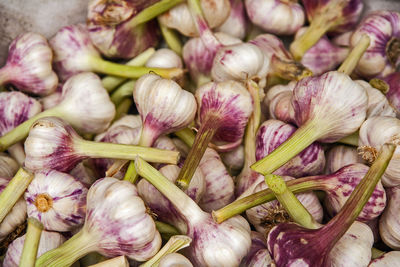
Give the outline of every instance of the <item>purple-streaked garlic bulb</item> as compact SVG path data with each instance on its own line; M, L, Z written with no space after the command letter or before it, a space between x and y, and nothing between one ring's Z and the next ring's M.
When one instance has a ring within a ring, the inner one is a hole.
M252 165L252 169L263 174L268 174L273 172L280 167L315 141L331 143L339 140L344 137L349 135L357 130L365 119L368 100L365 89L347 75L336 71L332 71L319 76L304 78L298 82L293 90L292 105L294 109L295 121L299 127L288 140L283 143L270 154L261 160Z
M247 22L245 11L244 4L242 0L229 0L231 8L229 15L229 17L225 20L223 24L217 28L216 27L216 31L223 32L243 40L246 34Z
M41 97L39 100L43 108L43 110L46 110L54 107L59 104L62 100L62 90L63 84L59 83L56 89L56 91L49 95L44 97Z
M267 243L266 239L264 235L258 232L252 231L251 234L251 239L252 241L249 253L242 260L240 264L241 267L272 267L273 262L271 258L270 254L267 248Z
M270 34L261 34L254 38L249 43L256 45L263 53L270 63L268 75L272 75L280 77L289 80L299 80L307 76L311 76L312 73L300 63L294 61L292 55L286 49L283 43L279 38L274 35Z
M380 116L375 116L367 119L362 125L359 131L359 148L362 154L363 159L370 163L374 161L378 151L382 145L388 142L393 142L398 145L399 140L400 120L392 117ZM397 148L393 157L382 178L383 185L387 187L391 187L400 185L400 168L396 166L400 161L400 148Z
M12 42L9 47L9 52L6 64L3 68L0 69L0 85L11 83L20 90L24 92L40 95L48 95L55 91L58 83L58 79L51 65L53 55L46 38L39 34L30 32L19 35Z
M4 153L0 153L0 177L5 178L9 178L11 179L15 174L19 168L19 165L17 161L16 161L11 157Z
M388 204L380 219L379 224L379 229L380 235L384 243L393 249L397 250L400 249L400 236L399 232L400 226L400 220L398 215L400 210L399 208L398 201L400 201L400 189L397 185L397 187L392 187L387 189L388 199Z
M143 146L152 146L155 141L160 135L170 133L186 127L194 120L197 107L195 97L189 92L184 90L175 82L171 80L161 78L160 76L153 74L148 74L143 76L136 82L133 97L138 111L141 117L143 123L141 137L139 144Z
M181 57L175 52L173 50L165 48L163 48L156 50L156 51L147 61L145 65L147 67L155 67L172 68L174 67L179 68L183 68L183 65Z
M380 257L373 260L371 262L368 266L371 267L383 267L398 266L400 263L400 251L391 251L386 253Z
M137 78L151 71L153 71L167 78L180 77L184 72L180 69L175 68L167 69L151 68L123 65L110 62L102 59L99 53L91 42L88 31L84 25L79 24L61 28L54 37L50 40L50 44L54 52L54 67L62 81L66 80L73 75L83 72L91 71L128 78Z
M399 57L400 55L400 29L399 25L400 21L400 15L398 12L390 11L377 11L367 15L354 31L350 41L352 46L356 45L362 35L367 34L370 38L370 44L358 63L356 70L357 74L366 78L383 77L395 71L400 63Z
M35 177L28 187L24 195L27 205L27 210L28 216L36 219L42 223L45 230L52 231L63 232L70 231L77 228L83 224L86 212L86 202L87 188L80 182L70 175L53 170L49 170L35 173Z
M58 248L44 254L37 260L36 264L40 266L48 266L52 264L55 266L68 266L85 255L91 252L96 251L107 257L113 257L123 255L137 261L143 261L147 260L157 253L161 245L161 237L151 216L146 213L146 208L143 201L139 196L136 187L127 181L120 181L114 178L106 177L95 182L88 191L87 200L87 210L85 223L80 231Z
M334 32L339 33L348 31L354 27L358 20L363 8L362 0L325 0L321 1L311 0L302 0L308 20L310 21L310 25L304 34L290 45L290 50L296 60L300 60L307 51L327 32Z
M361 157L358 153L357 148L351 146L343 145L336 145L331 148L330 148L326 154L326 159L325 172L326 174L330 174L335 172L345 166L355 163L362 163L363 161Z
M160 16L159 15L159 20L161 23L169 28L172 28L177 30L182 34L186 36L193 37L198 36L199 34L187 3L182 3L172 8ZM228 17L230 13L230 4L229 0L200 0L201 9L203 10L205 19L210 28L214 28L219 26L223 24Z
M160 259L158 266L161 267L178 267L176 266L183 267L193 267L192 263L184 256L182 254L176 253L170 253Z
M275 174L296 177L300 177L308 175L315 175L321 173L325 166L325 156L322 147L319 143L315 142L309 146L278 169L274 171ZM256 137L256 160L259 160L271 153L280 145L288 139L296 131L296 127L277 120L267 120L260 125Z
M204 193L199 204L202 209L207 212L221 208L234 200L234 182L232 178L229 174L218 153L214 150L209 148L205 152L199 164L199 168L203 174L206 184Z
M89 160L84 160L76 165L69 173L72 176L78 181L82 183L86 188L88 188L99 178L98 172L95 168L93 162Z
M197 85L202 85L202 84L211 80L210 76L213 63L216 51L212 50L210 51L209 47L205 44L200 37L196 37L188 40L183 47L182 54L183 52L183 58L185 65L188 69L192 80L194 80ZM222 32L215 33L215 38L219 41L221 45L227 46L236 44L240 44L242 41L239 39Z
M25 143L25 151L27 155L25 165L28 169L39 171L48 169L52 169L64 172L67 172L74 168L78 163L87 158L108 158L129 160L133 160L139 154L151 162L177 164L179 153L175 151L169 151L130 145L108 143L89 141L85 140L78 135L71 126L61 119L54 117L41 118L33 124Z
M13 208L11 210L6 216L0 224L0 241L2 241L6 236L12 232L20 225L26 220L27 214L27 207L25 202L23 198L21 197L15 204ZM9 180L2 178L0 178L0 194L5 188L9 182Z
M154 22L145 23L141 23L134 18L148 7L157 2L156 0L146 1L125 1L127 0L117 1L91 0L88 5L87 26L91 40L98 50L107 57L129 59L139 54L149 47L156 46L158 37L157 28ZM152 17L148 17L143 22L149 21ZM160 15L163 11L159 10ZM157 13L152 16L155 17Z
M197 123L200 127L195 139L194 143L184 164L178 178L177 183L183 187L187 186L205 151L209 142L212 141L217 145L226 144L226 148L233 149L240 145L248 119L253 110L253 107L251 95L241 83L233 81L227 81L225 82L213 82L207 83L197 89L195 96L197 101L198 110L197 111Z
M310 69L314 75L320 75L328 71L334 70L338 65L344 61L347 56L349 52L349 48L336 45L329 40L327 36L324 36L304 54L300 62L306 67ZM295 39L298 39L305 32L307 28L300 28L295 35Z
M186 235L193 239L190 246L184 249L186 254L194 266L238 266L243 257L248 253L251 243L249 223L242 216L236 216L218 225L212 218L211 214L205 212L200 209L195 202L149 164L140 158L135 159L135 165L137 172L159 190L165 197L169 199L179 213L184 219L187 225Z
M165 197L152 185L144 179L141 179L138 184L137 187L139 194L143 199L152 212L156 214L158 220L168 223L176 227L180 232L185 233L187 230L187 226L184 218L180 214L169 200ZM187 195L197 203L200 201L206 191L206 180L200 168L198 168L195 173L188 187L184 192ZM175 182L181 169L175 165L167 165L159 169L161 174L168 178L168 181Z
M60 246L66 239L61 234L56 232L42 231L39 244L37 253L37 257L39 257L46 252L56 248ZM9 246L6 253L3 264L4 267L18 267L22 253L23 248L25 240L26 234L22 236L15 239Z
M354 32L350 30L350 31L345 32L335 36L332 39L333 44L334 44L341 47L349 47L350 45L350 40L351 36L353 33Z
M297 0L293 1L281 0L245 0L246 10L251 22L259 27L266 32L281 35L289 35L293 34L301 27L302 27L305 21L305 16L303 8L298 2Z
M235 174L240 171L243 167L244 163L244 147L245 146L241 145L231 151L220 153L220 156L228 171L231 175Z
M270 88L267 92L263 100L262 106L263 112L266 116L272 119L276 119L284 122L289 123L295 124L295 118L294 109L291 102L293 94L293 90L297 82L293 81L286 85L276 85Z
M386 97L389 102L394 109L396 110L396 114L399 119L400 117L400 72L395 72L382 79L389 85L389 89L387 93L386 92Z
M246 214L249 221L255 228L258 232L262 233L266 233L273 227L277 224L290 221L289 215L277 200L274 200L263 204L247 210ZM317 196L312 192L305 193L295 194L298 199L305 207L310 213L317 222L321 222L323 217L323 209L319 201ZM268 188L268 186L265 182L263 176L260 176L258 180L241 195L240 198L244 197L250 194L255 193ZM293 180L295 178L288 176L282 176L285 181Z

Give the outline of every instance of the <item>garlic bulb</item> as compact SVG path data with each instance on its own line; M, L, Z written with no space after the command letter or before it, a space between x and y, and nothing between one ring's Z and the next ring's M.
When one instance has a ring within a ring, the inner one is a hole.
M325 156L321 145L316 142L306 148L281 167L273 172L276 174L295 177L299 177L309 175L313 175L321 173L325 166ZM271 153L280 145L288 139L296 131L296 127L277 120L267 120L260 125L256 137L256 160L259 160Z
M196 113L196 101L193 94L184 90L175 82L171 80L161 78L160 76L152 74L148 74L143 76L136 82L133 97L138 111L143 122L141 137L139 144L143 146L152 146L156 139L163 134L167 134L186 127L193 121Z
M242 0L229 0L231 8L229 15L229 16L222 25L216 28L216 31L226 33L232 36L243 40L246 34L247 22L244 5Z
M244 149L243 145L241 145L231 151L222 153L221 152L220 156L228 171L232 176L241 170L244 164Z
M40 241L37 253L37 257L39 257L46 252L50 250L54 249L58 247L67 240L61 234L56 232L42 231L40 238ZM16 238L9 246L6 253L3 264L4 267L18 267L20 260L25 240L26 235Z
M372 260L369 266L370 267L385 267L396 266L400 264L400 252L398 251L391 251L384 254L384 255L376 259Z
M43 97L40 99L40 103L42 104L44 110L46 110L54 107L59 104L62 100L62 95L61 91L59 92L57 91L45 97Z
M234 183L232 177L228 173L225 166L222 162L220 157L216 151L209 148L205 152L199 164L200 169L203 174L206 184L205 190L200 202L199 205L204 211L209 212L220 208L228 204L234 200Z
M76 165L69 173L72 176L78 181L82 183L86 188L88 188L99 178L98 171L94 168L93 163L92 161L88 160L84 160Z
M35 173L35 177L28 187L24 195L27 205L27 212L29 217L33 217L41 222L46 230L61 232L70 231L77 228L83 224L86 211L86 202L87 188L70 175L53 170Z
M351 37L350 41L352 46L356 45L356 44L363 34L367 34L371 40L368 48L361 58L357 66L356 73L366 78L383 77L395 71L399 63L399 53L400 31L398 26L398 22L400 19L400 15L398 12L390 11L377 11L372 13L368 14L358 26Z
M176 29L183 35L191 37L198 36L198 32L197 30L189 9L187 3L181 3L159 16L159 19L162 24L170 28ZM230 13L230 5L229 0L200 0L201 8L203 10L206 21L210 28L214 28L220 26L228 17Z
M335 172L341 168L348 165L355 163L362 163L363 161L361 157L358 153L356 148L354 147L343 145L336 145L331 148L330 148L326 154L326 159L325 172L326 174L330 174Z
M293 81L286 85L276 85L270 88L267 92L263 100L262 105L263 113L268 117L272 119L277 119L284 122L295 124L295 118L294 109L291 103L291 101L293 94L293 90L297 82Z
M57 75L53 72L51 63L53 55L46 38L41 35L36 33L29 32L20 35L15 39L12 42L9 47L9 52L6 64L3 68L0 69L0 85L11 83L23 92L36 94L41 96L50 94L55 91L58 83Z
M3 178L12 178L15 174L17 171L19 167L19 164L11 157L4 153L0 153L0 177Z
M192 263L184 256L182 254L176 253L172 253L170 254L165 255L167 256L162 257L160 261L158 266L161 267L178 267L176 266L183 267L193 267Z
M81 230L70 239L57 249L48 252L42 255L35 264L47 267L50 263L56 266L68 266L83 256L91 252L96 251L107 257L112 257L123 255L138 261L143 261L147 260L157 253L161 245L161 237L155 226L153 219L146 212L146 208L143 201L138 195L136 187L127 181L120 181L114 178L106 177L95 182L88 191L87 200L87 210L85 223Z
M399 209L398 203L400 196L400 187L392 187L387 189L388 199L388 204L381 217L379 223L379 229L380 235L385 244L394 249L397 250L400 248L400 237L398 229L400 228L400 221L398 217Z
M0 241L2 241L6 236L12 232L20 225L26 220L27 214L26 210L27 210L26 204L23 198L21 197L15 204L11 210L6 216L0 224ZM0 193L2 192L9 182L9 180L2 178L0 178Z
M383 79L389 86L389 90L386 94L387 99L390 103L392 107L396 110L396 115L399 119L400 117L400 89L399 83L400 79L400 72L394 72Z
M162 48L157 50L156 51L147 61L145 65L147 67L153 67L172 68L174 67L179 68L183 68L183 65L181 57L172 50L166 48Z
M397 144L398 135L400 128L400 120L392 117L380 116L375 116L367 119L362 125L359 132L359 147L361 150L362 156L366 161L371 162L375 161L376 154L383 144L389 142L394 142ZM400 185L400 168L396 166L400 159L399 155L400 151L397 147L394 155L382 177L382 182L384 186L389 187Z
M251 237L252 241L250 250L248 254L245 256L241 262L240 266L243 267L271 267L273 266L273 262L271 258L270 254L267 248L267 242L264 235L258 232L252 231L251 233Z

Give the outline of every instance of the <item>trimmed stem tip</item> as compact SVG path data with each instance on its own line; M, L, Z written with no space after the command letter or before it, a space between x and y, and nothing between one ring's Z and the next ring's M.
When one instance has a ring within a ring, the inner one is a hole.
M27 231L25 239L21 257L19 266L26 267L31 267L35 266L36 259L42 231L43 229L43 225L41 222L34 218L28 218L27 223L28 221Z

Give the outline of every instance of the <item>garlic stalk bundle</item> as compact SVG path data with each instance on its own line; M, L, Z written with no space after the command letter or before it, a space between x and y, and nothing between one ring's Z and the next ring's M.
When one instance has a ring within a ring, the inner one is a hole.
M15 174L17 171L19 167L19 164L11 157L4 153L0 153L0 177L5 178L12 178Z
M233 175L237 174L243 168L244 162L244 149L243 145L241 145L231 151L220 153L220 156L229 173Z
M249 43L256 45L263 53L270 62L270 66L269 75L273 75L289 80L299 80L305 77L313 75L309 70L300 63L294 61L292 55L286 49L282 41L277 37L271 34L262 34L249 41Z
M230 0L229 2L231 7L230 12L228 17L221 26L217 27L216 30L218 32L223 32L229 34L229 35L243 40L246 34L247 22L244 4L242 0Z
M266 32L281 35L289 35L293 34L301 27L302 27L305 21L305 16L303 8L298 2L297 0L292 1L280 0L277 1L273 0L245 0L245 4L247 13L251 22L259 27ZM264 15L268 13L268 16Z
M315 175L321 173L325 166L325 156L322 147L319 143L315 142L306 148L278 169L274 171L275 174L296 177L300 177L308 175ZM262 123L259 128L256 137L256 160L259 160L271 153L284 142L289 139L292 134L296 131L296 127L277 120L267 120Z
M344 61L347 56L349 52L349 48L336 45L328 39L327 35L323 35L309 50L306 51L301 60L301 63L306 67L311 70L314 75L320 75L328 71L334 70L338 65ZM300 29L296 32L295 39L299 39L301 35L303 35L307 29L306 27Z
M21 34L13 40L9 47L9 52L6 64L0 70L0 85L8 84L8 83L12 84L20 90L24 92L43 96L44 95L48 95L55 91L58 83L58 77L52 69L52 59L53 55L46 38L41 35L36 33L29 32L27 33Z
M382 239L385 244L393 249L398 250L400 247L400 237L398 229L400 228L400 221L398 217L399 212L399 208L398 203L400 195L400 187L393 187L387 188L388 200L388 204L381 217L379 221L379 229L380 235Z
M304 78L297 83L293 91L292 104L294 110L296 123L299 127L293 135L270 154L252 165L252 169L263 174L268 174L273 172L315 141L325 142L330 143L335 142L357 130L366 117L367 101L367 96L364 88L357 83L351 80L349 76L340 72L332 71L316 77L308 77Z
M137 78L151 71L152 71L168 78L172 78L181 77L183 73L182 69L174 68L169 69L151 68L118 64L103 60L98 52L91 42L88 31L83 24L62 27L50 41L50 44L54 52L54 66L61 80L65 80L78 73L91 71L128 78Z
M52 231L63 232L70 231L77 228L83 224L86 211L86 202L87 188L80 182L70 175L53 170L48 170L35 173L35 177L27 189L24 196L27 206L27 210L28 216L39 220L43 225L45 230Z
M87 200L87 210L85 223L81 230L61 246L42 255L37 261L36 265L41 266L68 266L85 255L91 252L96 251L107 257L112 257L124 255L137 261L143 261L147 260L157 253L161 245L161 237L155 226L153 219L146 212L146 208L143 201L138 195L137 190L135 186L126 181L120 181L114 178L106 177L95 182L88 191Z
M214 222L210 214L203 211L197 206L197 204L155 169L139 157L135 161L136 169L140 175L156 187L165 197L169 199L185 220L187 227L187 231L185 234L192 238L191 246L185 249L185 253L194 266L239 266L240 262L250 249L251 242L250 233L250 228L247 222L243 217L239 216L234 217L221 224Z
M331 148L330 148L326 154L326 158L325 173L328 174L334 173L343 167L354 163L363 163L363 161L356 148L354 147L343 145L336 145Z
M175 266L184 267L193 267L192 263L184 256L182 254L176 253L171 253L161 258L161 259L158 266L161 267L177 267Z
M400 31L399 27L400 13L392 11L377 11L367 15L355 30L351 37L351 45L354 46L356 44L363 34L367 34L371 39L371 43L359 62L356 69L356 73L365 78L384 77L396 70L400 63L399 58L400 52L399 48L400 42Z
M98 76L92 73L81 73L70 78L64 85L62 91L62 101L55 107L44 111L32 117L17 127L0 138L0 150L4 150L15 143L23 140L28 134L29 130L36 120L41 118L51 116L61 117L70 123L74 128L83 133L98 133L107 129L115 114L115 108L110 99L107 93L103 87Z
M168 151L129 145L106 143L97 142L84 140L75 132L73 128L64 121L55 117L48 117L40 119L33 124L25 143L25 150L27 155L25 163L26 167L32 170L42 170L51 169L65 172L69 171L73 168L81 161L88 158L113 158L118 159L133 160L137 155L141 155L149 161L154 162L176 164L179 157L179 153L175 151Z
M42 231L40 238L39 249L38 247L37 257L39 257L46 252L50 250L54 249L58 247L67 240L61 234L56 232ZM6 253L3 264L4 267L18 267L20 262L20 258L22 253L26 235L16 238L9 246Z
M389 88L388 92L386 93L386 97L392 107L395 109L397 118L400 118L400 85L399 87L400 81L400 72L395 72L391 74L386 76L383 80L388 84Z
M181 233L185 233L187 230L187 226L185 220L171 202L150 183L144 179L141 179L137 185L138 192L152 212L157 215L157 219L172 225L178 229ZM183 192L198 204L206 191L206 182L202 172L198 167L188 188ZM159 172L164 175L167 179L173 183L175 182L179 174L180 168L174 165L167 165L159 169Z
M400 120L392 117L382 116L375 116L367 119L361 126L359 133L359 148L363 158L368 162L372 162L376 159L377 151L387 142L393 142L398 145L400 125ZM383 185L387 187L391 187L400 185L400 168L396 166L400 159L399 154L400 150L396 149L395 153L391 161L382 178ZM383 132L382 129L386 129Z
M400 264L400 252L398 251L391 251L386 253L380 257L371 261L369 267L385 267L396 266Z
M240 145L248 119L252 112L253 108L252 99L249 93L242 84L234 81L228 81L224 82L212 82L205 84L197 89L195 96L197 101L198 108L197 117L197 122L200 126L193 145L178 177L177 183L184 188L187 187L193 174L199 163L210 141L226 144L231 150Z
M12 232L20 225L26 220L27 214L27 207L25 202L23 198L21 196L11 209L0 224L0 241L2 241L6 236ZM9 182L9 180L2 178L0 178L0 194L1 194Z
M362 11L363 7L362 0L336 0L326 1L302 0L308 20L310 21L310 25L306 32L298 39L295 40L290 46L290 50L296 60L300 60L307 50L311 48L325 33L334 31L335 32L345 32L351 29L357 22Z
M166 26L177 30L185 36L194 37L199 35L196 23L192 17L190 9L187 3L181 3L159 16L159 20L162 24ZM202 9L204 13L205 22L209 25L210 28L214 28L219 26L223 24L228 17L231 9L229 0L212 0L208 1L204 0L199 0Z
M267 248L267 243L266 239L263 234L259 233L260 232L251 231L251 239L252 241L249 253L242 259L240 266L243 267L270 267L274 266L269 252Z
M325 225L318 229L308 229L293 223L282 223L273 228L269 233L267 238L268 246L277 265L282 266L308 265L309 266L330 266L332 263L329 258L329 253L338 241L350 227L358 216L363 207L370 197L375 187L385 170L395 150L395 146L391 144L385 144L382 148L378 157L365 176L352 193L345 205L338 214Z

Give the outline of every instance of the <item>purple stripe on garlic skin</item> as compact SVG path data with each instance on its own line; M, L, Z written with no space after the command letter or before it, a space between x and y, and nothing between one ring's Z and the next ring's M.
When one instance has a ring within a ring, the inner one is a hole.
M315 142L309 146L281 167L274 172L274 174L298 177L309 175L317 174L321 173L325 166L325 156L322 147L319 143ZM277 120L268 120L260 125L256 137L256 160L259 160L269 154L289 138L296 131L296 127Z
M242 260L240 264L241 267L272 267L273 262L269 252L267 248L267 242L264 235L258 232L252 231L251 233L251 237L252 241L250 250L248 254Z
M175 29L185 36L192 37L199 36L194 22L189 10L187 3L182 3L172 8L163 14L159 16L160 22L167 27ZM223 24L228 17L231 9L229 0L201 0L200 2L202 10L203 10L205 19L210 28L214 28L219 26Z
M396 187L387 188L388 200L388 204L379 221L379 231L383 242L388 246L396 250L400 249L400 236L399 232L400 226L400 221L399 214L400 210L398 205L400 198L400 189L398 186Z
M88 189L80 182L70 175L52 170L35 173L35 177L28 187L24 197L27 203L27 212L29 217L35 218L41 222L46 230L62 232L69 231L82 225L84 221L86 210L86 197Z
M9 234L12 232L20 225L26 220L27 214L27 206L23 198L21 197L16 203L9 213L6 216L0 224L0 242ZM0 194L5 188L9 182L9 180L4 178L0 178Z
M290 35L295 33L305 22L305 16L303 8L297 1L273 0L246 0L245 3L247 13L251 22L261 28L266 32L281 35Z
M382 267L399 266L400 264L400 251L391 251L386 253L380 257L371 261L369 267Z
M326 157L325 174L331 174L343 167L354 163L362 163L364 162L358 152L356 147L349 146L343 145L335 145L326 152Z
M386 96L388 100L392 107L396 110L396 114L399 119L400 117L400 72L394 72L383 79L389 86L389 90L386 94Z
M216 210L225 206L230 203L234 200L234 183L232 177L229 175L225 166L222 162L220 157L216 151L212 149L208 148L204 154L200 162L199 167L204 176L205 182L206 182L205 191L199 203L199 205L204 211L209 212Z
M224 22L222 25L215 29L218 31L226 33L232 36L243 40L246 34L247 25L247 21L245 11L244 4L242 0L230 0L231 10L229 16Z
M18 170L19 169L19 165L17 161L16 161L5 153L0 153L0 177L4 178L9 179L13 178L15 174Z
M357 74L365 78L384 77L393 72L396 71L396 68L400 63L399 57L400 53L399 49L400 35L400 15L398 12L388 11L376 11L365 17L354 32L351 38L351 45L354 46L359 40L363 34L367 34L370 38L370 44L368 48L361 58L356 69Z
M67 240L61 234L56 232L42 231L40 238L40 241L37 253L37 257L39 257L46 252L50 250L54 249L58 247ZM25 240L26 234L17 238L9 245L3 264L4 267L18 267L22 253L23 248Z
M53 55L46 38L39 34L29 32L20 35L15 39L12 42L9 47L9 52L6 64L3 68L0 69L0 85L10 83L23 92L41 95L48 95L55 91L58 83L57 75L53 72L51 63Z
M133 93L133 97L138 111L142 119L143 125L140 144L144 146L152 146L156 139L163 134L167 134L186 127L194 120L196 112L196 101L193 94L184 90L175 82L171 80L161 78L160 76L153 74L148 74L142 76L135 84L135 88Z

